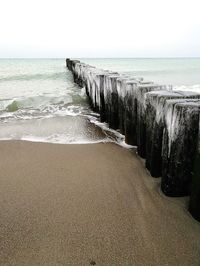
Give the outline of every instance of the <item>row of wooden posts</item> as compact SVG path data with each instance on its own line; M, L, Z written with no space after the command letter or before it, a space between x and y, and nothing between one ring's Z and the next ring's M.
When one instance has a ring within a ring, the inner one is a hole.
M93 110L100 113L100 118L102 122L107 122L110 128L119 130L125 137L126 143L137 147L138 155L145 159L146 168L148 169L152 177L161 177L161 189L165 195L173 197L190 196L190 199L188 208L193 217L200 221L200 135L199 131L200 127L200 94L189 91L174 91L167 86L156 84L146 81L141 78L129 76L106 70L98 69L94 67L76 60L66 59L66 65L73 75L75 82L82 87L85 87L91 106Z

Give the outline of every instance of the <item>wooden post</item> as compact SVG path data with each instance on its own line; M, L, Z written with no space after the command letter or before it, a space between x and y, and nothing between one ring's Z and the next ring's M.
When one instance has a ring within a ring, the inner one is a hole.
M137 103L137 147L138 155L145 159L146 155L146 121L147 123L146 113L149 112L149 111L150 110L146 111L146 103L145 101L147 93L152 91L156 91L165 90L166 88L165 86L156 84L150 84L152 83L149 84L141 85L138 87L136 99Z
M162 169L161 188L164 194L168 196L184 196L189 195L194 163L196 147L198 138L199 122L200 100L189 100L170 100L166 102L165 124L163 140L162 163Z
M191 98L199 98L199 94L192 92L159 91L157 92L151 92L146 95L146 102L147 108L146 112L147 116L147 120L146 147L146 166L149 171L153 177L160 177L162 173L162 146L163 136L164 122L163 118L165 111L165 105L166 101L170 99Z
M194 175L192 179L191 192L189 204L189 211L195 219L197 219L200 223L200 118L199 121L199 127L198 140L196 150L195 162L194 167Z

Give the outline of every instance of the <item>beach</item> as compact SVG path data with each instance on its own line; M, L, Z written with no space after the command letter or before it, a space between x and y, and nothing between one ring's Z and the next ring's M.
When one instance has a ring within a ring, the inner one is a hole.
M200 224L192 218L187 211L188 198L167 198L160 191L160 179L155 179L150 176L144 166L144 162L138 157L134 149L130 150L113 143L85 144L56 144L21 141L0 141L0 265L53 265L137 265L200 265Z

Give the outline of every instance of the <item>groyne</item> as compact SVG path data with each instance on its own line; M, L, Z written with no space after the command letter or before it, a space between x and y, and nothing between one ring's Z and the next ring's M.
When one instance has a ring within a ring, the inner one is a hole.
M200 146L200 94L188 91L173 91L171 87L143 80L143 78L120 74L113 71L99 69L76 60L66 59L66 66L72 72L75 82L80 86L85 88L92 109L100 114L100 121L107 122L110 128L119 130L124 135L126 143L137 147L138 155L145 159L146 167L149 171L152 177L161 177L161 189L165 195L175 197L186 196L190 196L189 210L193 217L200 221Z

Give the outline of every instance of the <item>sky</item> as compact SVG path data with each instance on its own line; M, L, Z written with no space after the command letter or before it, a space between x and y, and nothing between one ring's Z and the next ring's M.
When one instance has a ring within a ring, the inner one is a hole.
M200 0L119 0L55 0L0 0L0 57L11 58L54 57L58 58L69 57L169 57L200 57L200 20L199 16L200 4Z

